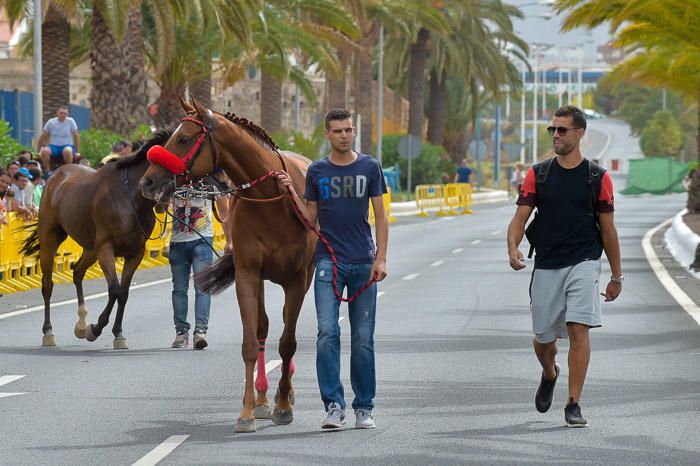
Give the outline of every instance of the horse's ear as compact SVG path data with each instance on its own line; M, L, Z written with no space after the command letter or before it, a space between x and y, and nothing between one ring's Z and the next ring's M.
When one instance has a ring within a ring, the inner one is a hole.
M195 108L191 105L186 102L182 97L183 96L178 95L178 99L179 101L181 106L185 112L187 114L191 113L195 111Z
M201 116L206 116L208 112L208 109L198 102L194 97L194 96L190 95L190 100L192 105L197 113Z

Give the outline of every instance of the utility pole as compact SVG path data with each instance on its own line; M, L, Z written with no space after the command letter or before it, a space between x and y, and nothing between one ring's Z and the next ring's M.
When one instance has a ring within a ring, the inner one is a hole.
M37 144L42 131L43 113L43 98L42 75L42 48L41 44L42 40L42 13L41 0L33 0L33 8L33 45L34 77L34 134L33 149Z
M380 24L378 44L378 54L377 97L377 142L377 150L376 157L381 166L382 160L382 138L383 132L382 128L383 118L383 34L383 25Z

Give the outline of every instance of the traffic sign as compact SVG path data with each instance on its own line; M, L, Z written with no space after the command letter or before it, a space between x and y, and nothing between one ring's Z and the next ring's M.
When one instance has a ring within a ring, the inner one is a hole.
M422 143L421 139L415 136L409 134L401 139L398 146L398 151L400 155L404 158L408 158L413 159L417 158L420 154L422 149Z
M469 153L475 160L483 160L486 158L487 146L483 141L478 141L478 146L476 140L473 140L469 143L468 148Z

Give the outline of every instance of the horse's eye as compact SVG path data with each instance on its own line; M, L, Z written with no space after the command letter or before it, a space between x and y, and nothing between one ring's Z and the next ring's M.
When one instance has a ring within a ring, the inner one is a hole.
M181 136L180 138L179 136L178 143L181 144L189 144L190 140L190 138L186 136Z

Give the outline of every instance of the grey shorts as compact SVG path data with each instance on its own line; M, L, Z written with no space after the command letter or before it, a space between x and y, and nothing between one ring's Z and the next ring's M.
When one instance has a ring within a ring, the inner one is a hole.
M568 338L568 334L566 324L570 322L584 324L590 327L600 327L602 323L599 284L601 269L601 260L585 260L575 265L559 269L534 269L530 286L530 292L533 329L536 341L543 343L548 343L554 341L558 338Z

